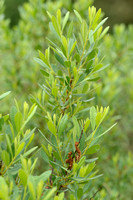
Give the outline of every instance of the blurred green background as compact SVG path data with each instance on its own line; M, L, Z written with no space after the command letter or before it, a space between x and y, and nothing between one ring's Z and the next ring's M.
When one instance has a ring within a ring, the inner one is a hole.
M95 0L94 5L98 8L102 8L102 10L105 14L105 15L109 17L108 23L112 28L113 24L120 23L125 23L126 25L132 23L133 23L133 1L131 0ZM18 23L19 17L20 17L19 12L19 6L23 4L25 2L29 0L5 0L5 7L6 7L5 11L5 15L6 17L11 19L11 26L12 26ZM76 2L76 0L73 0L73 2ZM54 0L53 1L54 3Z
M19 12L19 6L23 4L23 3L27 1L25 0L5 0L5 14L6 18L10 18L11 22L10 26L11 25L12 26L17 24L20 17Z
M95 89L91 96L96 98L88 105L110 106L110 114L107 121L103 126L107 128L111 126L113 123L118 122L116 127L114 128L105 136L103 141L101 141L102 147L99 153L98 170L100 167L100 172L104 174L104 176L94 182L95 188L100 188L99 194L99 199L112 200L133 200L133 192L132 188L133 184L133 134L132 125L133 119L132 115L133 111L133 70L132 66L133 60L133 0L94 0L76 0L78 1L70 0L66 1L60 0L48 1L40 0L30 0L24 4L25 0L5 0L5 4L0 10L0 86L0 93L3 93L11 89L12 94L2 106L3 112L8 112L10 107L14 102L13 98L16 98L20 104L25 100L30 102L30 93L39 100L41 99L42 93L37 83L43 83L43 78L39 72L40 66L34 62L33 58L38 55L38 49L43 52L47 45L46 37L49 33L48 24L49 20L45 10L55 13L59 7L65 13L67 9L71 11L74 9L78 10L82 17L86 17L87 9L89 5L94 5L98 8L102 8L104 15L109 17L108 21L105 26L110 25L110 33L105 36L101 45L101 54L105 56L104 64L110 64L106 71L99 73L101 80L91 87ZM35 126L40 128L44 127L44 120L40 116L39 110L38 113L32 122L31 126ZM36 139L36 143L39 144L38 137ZM39 169L42 170L40 163Z

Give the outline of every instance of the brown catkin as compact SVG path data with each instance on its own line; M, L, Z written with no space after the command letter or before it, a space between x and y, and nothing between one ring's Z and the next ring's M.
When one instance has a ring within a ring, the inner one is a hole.
M78 146L79 144L79 142L75 142L75 150L76 148L75 155L75 161L78 161L78 163L81 157L81 152Z
M69 163L68 169L71 170L73 166L73 161L72 152L69 152L68 155L68 159L66 159L66 163Z

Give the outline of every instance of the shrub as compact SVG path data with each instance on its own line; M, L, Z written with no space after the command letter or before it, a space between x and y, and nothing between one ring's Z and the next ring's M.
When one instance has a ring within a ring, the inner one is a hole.
M50 48L46 49L45 54L40 53L39 51L40 59L35 59L42 67L41 71L44 76L44 83L41 87L44 92L43 98L39 100L33 97L32 101L38 105L44 114L44 118L47 118L47 123L49 134L50 134L47 139L40 129L40 133L44 138L48 144L48 146L42 144L43 151L41 152L46 163L50 164L53 172L48 186L52 187L54 184L57 188L57 194L64 189L74 191L73 198L84 199L89 196L85 183L90 182L94 174L89 171L90 176L86 170L92 166L91 171L95 165L93 161L90 165L85 165L86 159L85 154L97 153L99 146L93 140L97 139L103 135L99 127L101 123L108 111L108 108L103 109L103 108L88 107L88 103L91 99L89 97L89 82L97 80L97 72L105 68L100 62L98 45L99 41L106 32L108 28L102 32L102 26L106 19L100 22L100 9L97 13L93 6L89 11L89 27L81 17L77 11L75 11L78 21L79 27L79 34L72 34L71 29L71 22L66 33L65 26L68 19L69 13L65 15L64 20L61 20L61 14L59 9L57 13L57 18L48 13L51 20L50 27L51 31L56 39L48 39L50 46L54 53L52 57L52 63L50 59L51 57ZM87 127L91 124L92 133L87 137ZM77 184L75 186L75 180L78 184L82 184L82 188L78 188ZM87 114L90 109L90 120ZM91 183L87 185L89 189ZM65 38L65 32L67 36ZM77 164L78 159L79 163Z
M54 1L54 3L50 1L38 0L33 0L35 1L30 0L27 4L25 2L23 6L19 8L20 18L19 23L11 29L9 25L10 25L10 21L4 19L4 9L2 4L0 8L1 18L0 36L1 42L0 55L1 59L0 72L0 83L4 86L0 90L0 92L11 90L12 92L11 96L16 98L22 104L25 100L28 101L29 93L34 94L34 93L40 95L40 92L38 88L37 82L41 80L39 72L39 65L33 61L33 57L37 55L37 50L39 49L42 51L44 51L47 45L45 38L49 33L48 24L47 10L54 14L58 8L62 8L64 16L68 8L71 12L72 9L79 9L82 14L83 15L89 6L92 2L92 0L84 0L84 4L79 0L73 3L73 1ZM8 109L6 105L12 105L14 102L7 99L7 103L2 107L3 112L7 111Z
M45 199L53 195L55 188L49 191L42 195L43 187L46 187L45 183L49 177L52 171L46 171L39 176L33 176L34 169L37 162L37 158L33 159L34 154L33 152L37 151L37 145L29 149L30 144L34 138L35 130L26 129L27 124L34 114L36 110L37 106L35 104L30 108L25 101L23 111L22 113L16 101L16 105L11 108L10 114L4 116L0 115L0 199L4 200L13 199L39 199L45 195ZM0 100L6 96L9 92L0 96ZM30 155L30 158L27 157Z
M100 157L100 161L101 168L105 165L104 174L105 174L103 180L101 177L101 184L104 188L105 195L104 199L113 199L111 198L120 199L126 199L124 198L133 199L132 184L132 176L133 172L132 167L132 141L132 115L133 109L132 102L133 98L132 91L132 85L133 81L132 76L132 46L133 40L132 41L133 28L132 24L127 27L122 24L120 25L115 25L112 34L105 35L102 45L102 52L107 55L104 60L104 64L110 63L109 69L100 74L102 80L99 84L99 88L98 86L95 90L95 97L94 101L99 105L110 105L110 123L104 124L106 128L115 120L119 121L116 127L110 131L110 137L104 137L104 142L102 146ZM94 89L96 86L94 84Z
M90 82L98 80L97 73L106 67L101 64L102 58L99 49L99 43L102 38L109 28L103 30L102 26L107 19L101 20L101 10L96 11L94 7L88 8L89 25L87 24L76 10L74 11L77 19L74 23L78 23L79 32L74 34L74 28L71 24L67 25L69 15L68 11L62 20L60 9L57 12L57 17L48 13L51 20L50 25L51 32L53 33L52 39L47 39L50 43L49 47L45 50L45 55L40 50L39 54L40 58L35 59L42 67L41 71L44 76L44 83L40 86L44 90L41 102L33 96L31 100L35 102L30 109L25 101L22 113L16 101L16 106L11 108L10 114L1 118L1 146L0 150L1 164L0 168L1 172L0 183L0 199L50 199L55 191L55 199L85 199L91 196L94 192L91 184L92 180L99 177L98 171L93 171L97 158L92 157L92 154L96 153L100 147L98 143L99 138L112 128L112 127L102 132L100 128L102 122L106 116L109 108L100 108L93 106L89 108L90 94ZM49 168L50 164L50 170L44 172L40 175L33 176L33 171L37 162L35 155L37 152L37 147L31 147L29 146L33 139L35 130L26 130L26 125L33 116L38 106L44 113L43 115L48 125L43 129L49 133L48 138L43 134L43 130L38 130L46 142L39 150L47 166L43 169Z

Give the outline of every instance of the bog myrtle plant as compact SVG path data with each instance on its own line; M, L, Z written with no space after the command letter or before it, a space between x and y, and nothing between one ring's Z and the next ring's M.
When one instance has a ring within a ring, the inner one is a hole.
M90 83L99 79L97 73L107 67L102 65L102 56L100 52L99 45L100 41L108 30L108 27L103 29L103 25L108 18L101 20L101 8L96 12L96 7L89 7L88 12L88 22L84 21L79 13L75 10L76 19L72 24L69 20L69 12L62 18L60 9L57 13L56 17L48 12L51 21L49 25L52 35L48 40L50 44L43 54L40 50L39 54L40 58L34 58L42 67L41 71L44 76L44 82L41 86L43 93L41 100L32 97L31 99L34 104L30 107L25 101L22 112L16 100L16 106L12 107L9 115L1 116L0 121L0 199L41 199L45 200L52 199L56 200L61 199L69 199L73 200L90 198L96 196L93 193L91 184L92 180L101 176L97 170L93 170L96 164L97 158L92 155L100 150L99 140L110 128L101 132L102 123L108 112L109 107L102 107L94 106L90 107L88 103L92 100L91 95L91 88ZM37 106L41 109L47 125L39 131L44 140L40 149L36 146L31 147L31 143L35 135L35 129L31 130L26 128L28 123L36 112ZM39 175L35 174L35 166L37 162L36 154L40 151L45 163L44 172ZM2 99L7 93L0 97ZM77 25L75 29L74 23ZM44 131L47 133L45 137ZM78 32L77 27L79 27Z
M133 50L132 48L133 42L132 36L133 32L133 28L132 24L127 27L123 24L119 25L114 25L112 34L109 34L104 37L102 45L102 52L107 55L104 60L104 64L110 63L110 69L105 71L101 74L101 78L100 87L95 89L95 97L94 101L100 104L105 106L110 104L110 119L108 124L104 124L104 127L109 127L109 123L113 123L112 120L119 120L118 124L115 128L110 131L111 137L111 141L107 134L104 138L104 142L102 146L103 151L100 155L100 161L98 164L98 168L105 167L104 173L104 177L103 177L97 181L101 181L101 186L104 181L104 190L106 193L104 199L126 199L133 199L132 184L132 176L133 172L132 153L132 116L133 108L132 104L133 96L132 88L133 80L132 63L133 59L131 55ZM96 87L96 84L93 85Z
M41 199L41 198L46 200L50 198L55 191L56 188L54 187L47 192L43 193L43 187L46 187L46 182L50 175L52 171L46 171L38 176L34 176L33 173L35 166L37 162L37 158L35 159L32 158L37 150L38 146L29 147L34 138L35 133L35 129L31 130L26 128L27 124L34 114L37 108L35 104L30 108L28 104L25 101L22 113L16 101L16 106L13 106L9 114L5 115L0 114L0 199L4 200L15 199L13 200L20 199ZM1 100L11 92L7 92L0 96L0 100ZM32 154L29 158L27 157Z
M20 19L17 25L11 28L10 25L10 20L4 19L4 0L0 0L0 22L1 23L0 30L0 39L1 43L0 52L1 63L0 70L0 82L4 88L0 88L0 93L4 92L2 91L12 90L11 97L15 96L16 99L19 99L19 103L20 102L28 101L28 93L34 93L40 95L40 90L38 88L37 82L41 80L38 63L34 62L32 58L37 56L37 49L43 51L46 49L47 45L45 38L49 33L48 25L49 21L46 12L47 10L54 14L55 14L57 10L62 8L64 16L68 9L70 11L74 9L79 10L83 17L86 15L87 8L92 4L92 0L84 0L83 4L81 0L75 1L75 2L71 0L67 1L59 0L54 1L54 3L50 1L38 0L33 0L35 1L30 0L22 5L24 6L19 7L19 11ZM7 105L13 105L13 98L8 98L4 100L8 103L3 104L2 111L4 112L8 110ZM70 15L72 19L75 15ZM19 97L21 93L21 99Z
M48 12L49 17L51 21L49 25L52 34L51 38L47 38L50 44L43 54L40 50L39 53L40 58L35 58L35 61L39 63L42 67L40 71L44 76L44 83L40 87L42 88L43 92L42 98L38 99L32 97L31 99L42 111L47 122L47 130L45 126L46 137L42 130L38 130L43 138L44 138L45 142L42 146L41 154L46 163L50 166L52 173L47 184L48 188L56 187L56 199L58 199L58 195L64 195L65 191L65 198L76 199L85 199L90 197L91 181L92 180L100 176L97 171L93 171L97 158L93 158L91 154L97 153L100 147L97 140L113 127L111 127L103 132L100 131L101 124L108 112L109 108L97 107L94 106L90 107L88 102L92 100L90 97L91 88L89 82L99 80L97 73L107 67L102 65L102 57L100 53L99 44L102 38L108 30L108 26L104 30L102 26L108 18L101 20L101 8L96 12L96 7L89 7L88 12L88 24L75 9L74 11L76 18L75 22L69 22L69 13L68 11L62 20L60 9L57 13L56 17ZM75 30L74 23L76 24L76 32Z

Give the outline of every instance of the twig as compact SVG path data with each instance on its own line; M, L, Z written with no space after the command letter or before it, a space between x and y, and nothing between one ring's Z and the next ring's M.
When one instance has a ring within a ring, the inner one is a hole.
M82 137L85 124L84 124L81 132L79 140L79 145Z
M99 188L90 199L90 200L94 200L93 199L100 190Z

